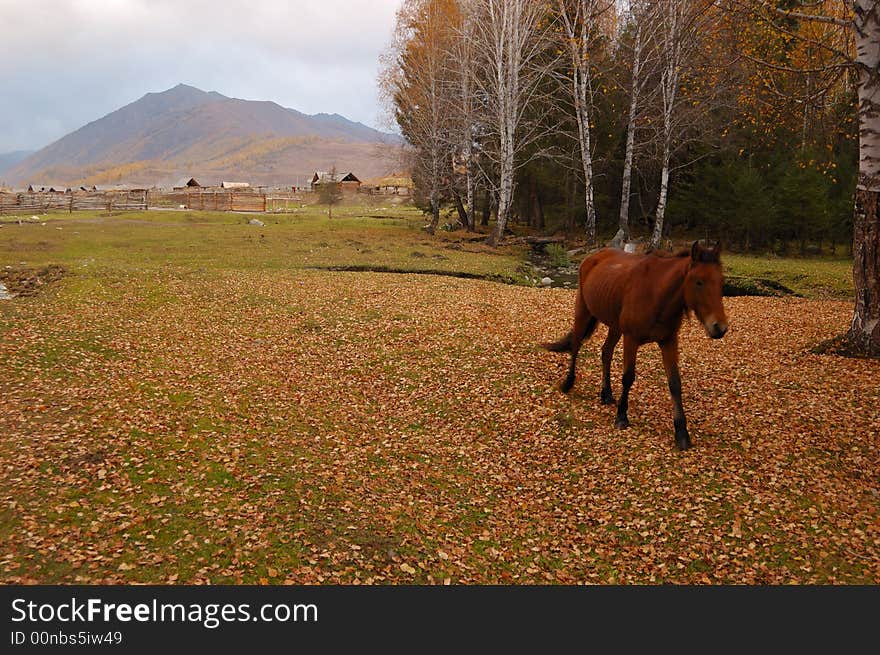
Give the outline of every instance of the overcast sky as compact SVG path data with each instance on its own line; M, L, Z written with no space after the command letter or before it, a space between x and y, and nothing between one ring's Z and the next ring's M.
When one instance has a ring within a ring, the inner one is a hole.
M398 0L0 0L0 153L23 149L38 149L76 129L142 97L145 93L167 90L180 82L233 97L256 100L271 100L306 113L336 113L384 130L376 89L379 56L390 40Z

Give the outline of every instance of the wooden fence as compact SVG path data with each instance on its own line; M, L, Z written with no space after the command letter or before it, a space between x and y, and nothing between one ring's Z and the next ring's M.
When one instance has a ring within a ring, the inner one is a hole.
M203 191L183 191L151 196L151 201L155 201L155 205L170 207L181 207L191 210L229 211L246 212L273 212L289 210L293 206L298 207L302 202L301 197L288 194L270 194L253 191Z
M230 192L222 191L212 192L179 192L162 194L157 200L161 205L176 207L181 206L190 210L237 211L246 211L261 212L265 211L265 195L249 192Z
M251 212L282 212L301 207L303 200L301 196L288 193L263 193L255 191L183 191L168 193L139 191L108 191L60 193L14 193L0 192L0 214L42 213L48 211L77 211L82 210L103 211L144 211L150 207L183 208L193 210Z
M52 210L66 210L71 212L80 210L107 211L142 211L148 209L148 192L144 190L135 191L85 192L61 193L12 193L0 192L0 214L40 213Z

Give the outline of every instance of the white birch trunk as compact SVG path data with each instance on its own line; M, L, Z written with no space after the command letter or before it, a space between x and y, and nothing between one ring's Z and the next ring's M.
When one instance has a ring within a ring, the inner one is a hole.
M547 9L544 3L533 0L475 0L478 12L474 25L475 91L484 112L481 134L481 158L487 165L483 172L487 179L498 180L492 185L497 193L497 222L488 242L496 246L502 239L511 213L517 169L536 155L524 153L525 147L541 136L540 120L527 118L527 110L540 93L540 88L555 62L546 62L546 51L543 47L549 27L544 20Z
M680 28L682 0L668 0L663 17L662 53L663 67L661 78L661 92L663 119L663 144L661 168L661 181L652 237L650 245L654 248L659 248L661 243L668 193L673 133L673 122L682 65L680 54Z
M497 118L501 136L500 143L500 158L498 212L495 229L489 241L493 245L499 244L503 238L511 210L514 189L516 134L519 115L519 92L520 58L523 46L520 19L524 0L492 0L491 4L498 19L501 27L495 47L497 55L496 64L497 68L498 112Z
M664 146L660 188L655 217L655 222L650 245L654 248L659 248L661 243L668 192L669 176L670 149L667 142Z
M563 36L567 45L572 75L571 91L578 131L580 153L585 185L585 208L586 212L585 231L588 244L593 245L596 240L596 212L595 212L590 120L592 107L592 82L589 55L589 51L594 34L597 9L593 0L577 0L573 6L565 0L558 0L558 8L563 28Z
M502 158L500 171L496 227L490 239L491 246L499 244L503 238L511 209L514 189L514 178L515 174L513 141L512 137L506 134L502 148Z
M458 68L460 95L459 99L461 150L465 165L465 199L466 229L472 232L475 228L475 206L474 141L475 105L473 80L474 76L473 37L473 8L464 2L462 8L463 12L462 29L458 35L455 56Z
M855 195L854 222L854 265L855 307L848 339L859 351L876 356L880 355L880 80L877 75L880 64L880 3L876 0L854 0L854 23L859 79L858 87L859 109L859 180Z
M639 99L642 49L642 26L640 20L636 28L633 55L632 80L624 162L622 174L622 180L621 199L619 217L619 230L615 239L622 243L630 240L629 225L629 210L631 187L632 166L634 154L635 133Z
M465 207L468 225L467 227L468 231L474 231L476 225L475 220L475 179L472 161L473 154L472 150L467 154L466 177L466 203Z
M596 215L594 201L592 160L591 155L591 138L589 122L589 112L585 111L579 118L578 122L579 126L581 155L585 182L585 203L586 215L585 230L588 246L596 243Z

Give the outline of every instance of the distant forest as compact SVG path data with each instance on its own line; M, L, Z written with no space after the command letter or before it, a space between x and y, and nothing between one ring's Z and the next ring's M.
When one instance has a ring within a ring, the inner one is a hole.
M493 242L498 243L511 223L525 223L538 232L580 234L590 241L642 239L659 246L688 235L720 239L730 248L785 253L850 252L853 235L853 195L858 174L857 77L851 64L854 48L850 32L841 28L845 2L810 2L810 16L796 10L800 3L786 1L634 0L624 3L607 0L405 0L380 78L390 109L406 138L418 205L429 215L429 231L452 222L470 230L493 219Z

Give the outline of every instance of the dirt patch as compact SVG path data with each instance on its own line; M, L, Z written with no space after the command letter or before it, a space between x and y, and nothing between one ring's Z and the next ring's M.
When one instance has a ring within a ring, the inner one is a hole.
M518 286L521 282L509 276L490 274L479 274L475 273L432 269L405 269L380 265L330 265L328 266L308 266L309 270L324 270L338 272L363 272L388 273L414 275L429 275L450 277L466 279L476 279Z
M757 296L778 297L789 296L802 297L801 295L784 285L772 279L735 276L727 276L724 281L723 294L728 297L735 296Z
M40 268L6 267L0 270L0 282L12 296L34 296L51 284L65 277L68 273L64 267L59 265L50 265Z

